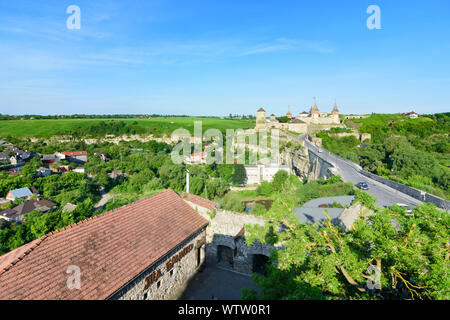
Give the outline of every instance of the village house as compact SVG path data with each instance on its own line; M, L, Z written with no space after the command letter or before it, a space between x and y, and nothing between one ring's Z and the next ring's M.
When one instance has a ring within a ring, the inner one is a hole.
M84 174L85 172L85 168L76 168L71 171L73 171L77 173L79 173Z
M20 161L20 159L18 158L19 157L14 155L10 157L9 160L12 165L17 165Z
M402 115L407 117L411 119L415 119L416 118L421 117L421 115L413 111L406 113L402 113Z
M37 169L37 173L36 176L39 177L46 177L51 175L52 174L52 170L49 169L44 167L40 167L42 168Z
M185 160L185 163L188 164L206 164L207 154L206 152L201 152L199 153L192 153L189 158L188 156Z
M26 161L30 159L32 154L31 153L30 151L24 151L18 148L14 147L6 147L4 151L5 153L12 154L11 158L10 157L11 164L13 160L15 163L12 164L16 164L19 162ZM16 159L11 159L13 156Z
M10 158L8 153L4 152L0 152L0 162L5 162L9 161Z
M25 187L23 188L17 189L9 191L6 196L7 201L8 200L13 201L17 199L27 199L33 195L33 193L29 188Z
M84 163L88 161L87 152L88 151L76 151L72 152L68 151L64 151L63 153L68 161L71 162Z
M33 211L39 211L45 213L52 210L56 208L57 204L45 199L34 199L32 200L28 200L17 206L0 212L0 219L3 219L7 221L21 222L24 219L23 216Z
M53 173L64 173L70 171L71 171L70 166L68 165L60 165L62 166L55 165L54 167L53 165L51 169Z
M66 160L66 158L65 154L58 152L57 152L53 154L45 154L41 155L41 161L44 163L50 164L61 161Z
M8 171L10 172L9 176L19 175L21 174L21 170L22 170L24 166L19 166L11 168Z
M23 151L20 156L22 161L26 161L30 159L31 157L31 152L27 151Z
M182 293L189 281L202 265L205 258L206 228L208 223L177 194L173 190L168 190L53 232L14 250L0 257L0 300L144 300L154 300L177 299ZM81 270L80 284L81 290L76 290L68 284L68 274L74 270ZM43 265L42 261L52 261Z

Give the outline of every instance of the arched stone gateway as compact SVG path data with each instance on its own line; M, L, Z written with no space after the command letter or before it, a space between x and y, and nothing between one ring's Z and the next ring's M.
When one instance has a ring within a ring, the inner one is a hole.
M264 275L266 275L266 266L269 261L269 257L265 255L261 254L253 254L252 257L252 272L258 273Z
M227 246L222 245L218 245L217 248L217 262L220 263L233 267L233 258L234 254L233 249Z

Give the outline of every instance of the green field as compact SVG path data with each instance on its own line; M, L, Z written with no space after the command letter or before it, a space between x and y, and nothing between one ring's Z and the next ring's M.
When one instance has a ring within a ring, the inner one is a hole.
M43 138L48 138L52 136L69 135L74 135L82 137L100 137L109 134L118 135L129 134L148 135L152 134L156 137L160 137L164 135L170 135L175 129L184 128L193 133L194 127L194 121L202 121L202 126L203 132L211 128L216 128L223 132L227 129L245 129L254 128L255 124L254 120L240 120L211 118L189 117L171 118L135 119L55 119L47 120L43 119L35 120L8 120L0 121L0 137L3 138L10 136L17 138L26 138L30 137Z

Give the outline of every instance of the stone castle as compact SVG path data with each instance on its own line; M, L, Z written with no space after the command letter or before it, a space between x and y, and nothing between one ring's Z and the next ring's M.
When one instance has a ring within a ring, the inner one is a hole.
M262 107L257 111L256 124L255 130L278 128L276 129L283 129L302 134L311 132L312 128L318 128L322 129L340 126L339 112L336 102L334 105L331 114L324 112L320 112L315 101L314 104L309 113L305 111L300 114L295 119L289 109L286 115L289 121L287 122L280 122L273 113L268 119L266 116L266 112Z

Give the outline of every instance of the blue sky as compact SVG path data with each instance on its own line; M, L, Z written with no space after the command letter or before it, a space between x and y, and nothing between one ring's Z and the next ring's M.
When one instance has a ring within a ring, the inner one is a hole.
M285 114L289 106L294 114L310 108L316 96L320 111L331 111L335 98L342 113L399 112L414 110L421 113L449 112L450 102L450 0L411 1L351 0L285 1L246 0L122 1L83 1L79 0L31 1L0 1L0 114L84 114L145 113L207 115L254 114L261 105L270 113ZM74 4L81 8L81 30L70 30L66 28L67 7ZM368 30L366 8L373 3L381 8L381 30Z

